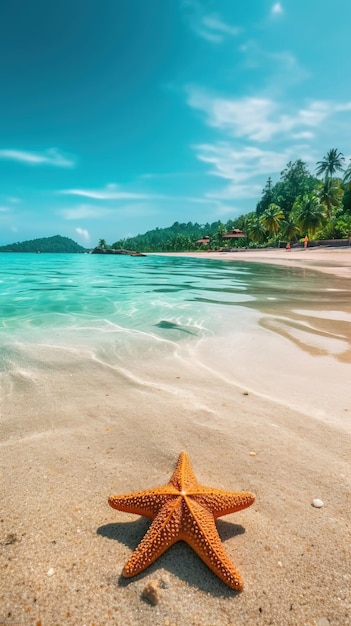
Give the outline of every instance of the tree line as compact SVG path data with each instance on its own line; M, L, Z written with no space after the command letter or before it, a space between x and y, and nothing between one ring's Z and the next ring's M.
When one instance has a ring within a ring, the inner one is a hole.
M294 162L289 162L281 173L279 181L274 184L270 176L267 181L255 210L223 223L219 221L204 224L182 223L176 222L168 228L157 228L136 236L119 240L113 243L111 247L153 252L160 251L176 251L197 250L203 248L217 249L226 245L232 247L260 247L276 245L282 241L294 243L308 234L309 240L342 239L351 237L351 160L346 168L344 155L333 147L316 165L315 175L308 170L306 163L299 159ZM245 231L247 237L226 243L222 238L223 234L234 227ZM196 242L206 236L210 237L210 244L200 244ZM105 240L99 240L106 245Z

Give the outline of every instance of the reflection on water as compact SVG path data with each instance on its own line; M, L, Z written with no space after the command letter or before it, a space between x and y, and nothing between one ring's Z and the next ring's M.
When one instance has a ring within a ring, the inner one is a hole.
M258 312L261 326L287 338L303 349L319 354L327 350L342 359L350 359L351 327L351 307L350 288L347 280L303 269L279 267L268 265L174 257L161 257L150 255L146 257L52 254L43 255L2 253L0 259L0 340L7 344L16 341L32 341L50 342L59 336L69 338L69 342L98 341L102 334L140 332L149 336L176 342L215 335L227 323L231 329L242 328L246 320L252 320L252 311Z

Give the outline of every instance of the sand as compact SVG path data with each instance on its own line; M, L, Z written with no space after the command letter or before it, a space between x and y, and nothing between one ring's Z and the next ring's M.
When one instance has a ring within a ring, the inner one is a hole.
M305 249L301 248L291 248L288 252L285 248L277 249L255 249L247 250L238 248L235 252L219 252L211 251L179 253L172 253L172 256L187 256L196 258L209 258L218 260L266 263L283 266L292 266L311 269L339 276L347 277L351 277L351 245L348 247L342 247L338 248L328 247L313 247Z
M351 625L350 482L351 385L350 326L347 310L343 322L334 319L334 333L341 336L344 359L337 353L314 355L281 337L272 345L265 378L248 367L229 370L229 356L222 370L235 373L219 375L214 363L225 355L212 353L200 363L180 354L158 361L149 356L143 362L113 365L75 350L36 348L35 363L31 353L30 368L22 354L22 367L3 373L1 401L1 447L2 493L0 532L2 575L0 586L0 624L48 625L159 625L166 626L317 625ZM185 543L175 545L142 574L128 581L121 576L123 565L146 531L149 521L110 509L107 496L161 485L169 480L180 450L188 451L199 482L234 491L251 491L257 495L253 507L217 521L222 543L246 582L243 593L235 593L218 580ZM225 253L225 259L294 264L327 271L348 280L351 275L351 250L312 250L302 251L276 251ZM160 601L154 607L141 597L150 581L157 581ZM314 498L324 501L322 509L311 506ZM265 379L276 379L278 390L272 382L264 388ZM321 387L311 394L311 380ZM282 353L279 342L287 341L287 350ZM279 378L279 367L290 375Z

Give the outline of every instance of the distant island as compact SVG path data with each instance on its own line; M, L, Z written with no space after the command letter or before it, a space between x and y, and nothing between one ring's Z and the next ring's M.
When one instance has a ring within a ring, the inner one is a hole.
M0 252L13 252L36 253L83 253L87 252L87 249L81 246L70 238L57 235L51 237L41 238L0 246Z

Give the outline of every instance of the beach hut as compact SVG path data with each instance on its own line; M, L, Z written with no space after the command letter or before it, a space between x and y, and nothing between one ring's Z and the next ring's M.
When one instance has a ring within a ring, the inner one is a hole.
M197 244L208 245L210 242L210 238L209 236L205 236L196 241Z
M246 234L241 230L237 228L234 228L227 232L223 235L222 236L223 239L232 239L245 238L246 236Z

